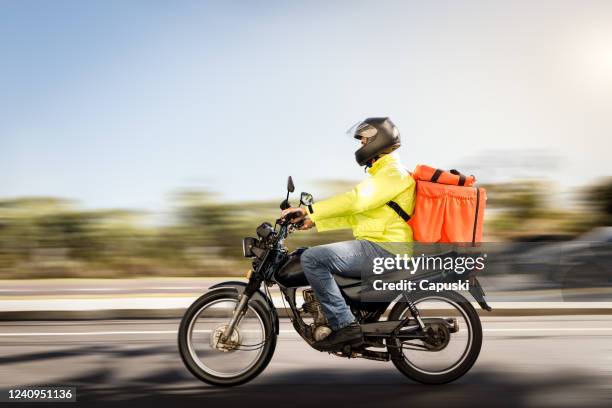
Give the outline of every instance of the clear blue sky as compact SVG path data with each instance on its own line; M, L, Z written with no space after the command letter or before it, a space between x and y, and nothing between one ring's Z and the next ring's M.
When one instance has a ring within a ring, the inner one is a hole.
M49 195L74 198L87 207L162 208L174 190L191 187L212 189L231 199L280 197L287 174L293 174L299 190L313 190L319 179L359 179L364 175L353 160L354 143L343 135L348 126L367 116L389 115L400 127L404 141L401 152L407 167L419 163L483 170L481 161L491 151L490 175L507 176L496 164L515 168L524 149L555 158L554 176L566 187L612 174L611 146L612 126L612 2L600 1L392 1L215 1L3 1L0 7L0 196Z

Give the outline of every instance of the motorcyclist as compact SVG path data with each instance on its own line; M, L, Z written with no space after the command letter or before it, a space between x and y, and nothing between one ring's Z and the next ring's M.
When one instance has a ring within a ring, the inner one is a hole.
M301 255L301 265L308 280L321 304L332 330L330 335L314 344L317 349L330 351L342 348L345 344L360 345L363 337L361 328L342 296L339 288L332 275L336 274L349 277L359 277L371 270L373 258L393 256L385 244L413 241L412 229L387 203L394 200L409 216L413 213L415 182L407 170L401 165L397 149L401 144L399 130L388 117L373 117L360 122L349 129L348 134L361 141L361 146L355 153L356 162L361 166L366 166L369 176L350 191L315 203L309 208L288 208L282 212L281 217L289 217L296 221L303 220L302 230L316 226L318 231L352 228L355 240L311 247Z

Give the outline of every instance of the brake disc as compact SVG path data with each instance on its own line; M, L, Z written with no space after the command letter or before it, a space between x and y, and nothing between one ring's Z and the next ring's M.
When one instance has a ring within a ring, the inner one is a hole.
M236 350L240 345L241 337L238 328L234 328L234 329L229 339L224 342L220 341L222 335L227 327L227 325L222 325L213 330L211 334L210 341L210 345L213 349L224 352L230 352Z

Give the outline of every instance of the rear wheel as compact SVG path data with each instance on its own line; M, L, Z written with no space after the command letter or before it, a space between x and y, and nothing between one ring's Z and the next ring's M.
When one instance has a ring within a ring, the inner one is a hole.
M274 353L276 342L276 334L270 314L260 302L251 300L248 304L248 308L240 322L225 342L220 341L221 336L231 319L240 295L236 291L229 289L209 292L198 299L188 308L181 322L179 329L178 342L180 354L187 368L199 379L212 385L225 386L239 385L252 379L264 370Z
M421 317L425 320L426 334L425 339L401 341L394 337L387 342L392 361L398 370L411 379L426 384L443 384L453 381L462 376L472 367L479 355L482 343L482 329L480 320L474 307L461 295L455 292L422 292L411 295L410 300L417 308ZM390 312L389 320L401 320L412 315L407 303L397 303ZM427 318L453 319L454 325L450 330L446 325L427 323Z

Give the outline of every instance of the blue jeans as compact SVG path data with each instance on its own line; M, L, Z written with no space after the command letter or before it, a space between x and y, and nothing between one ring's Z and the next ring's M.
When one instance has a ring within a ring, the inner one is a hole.
M361 278L362 275L372 271L373 259L377 257L390 257L394 256L375 243L364 240L353 240L312 247L306 250L301 256L301 264L306 277L322 306L323 311L329 322L332 329L337 330L346 326L355 321L355 317L346 303L332 274L355 278Z

